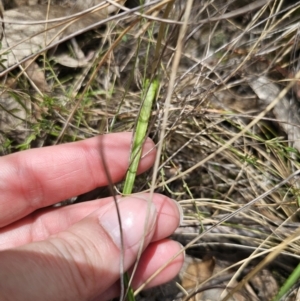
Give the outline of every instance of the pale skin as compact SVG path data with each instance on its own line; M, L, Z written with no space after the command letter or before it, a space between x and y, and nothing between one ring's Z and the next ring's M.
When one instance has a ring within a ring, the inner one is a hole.
M123 179L127 169L132 133L116 133L73 143L21 152L0 158L0 288L1 300L46 300L53 301L68 300L72 301L97 300L107 300L118 295L119 291L120 265L120 243L116 224L115 207L112 197L59 208L51 208L50 205L107 184L99 147L101 146L113 181L117 182ZM146 234L144 250L134 278L133 287L138 287L164 263L182 248L179 244L167 238L172 234L179 225L180 213L175 203L166 196L155 194L149 210L149 193L120 198L119 202L123 223L125 247L124 270L130 270L136 259L141 238L144 234L144 218L150 213ZM154 286L171 280L179 271L183 262L183 255L180 255L147 286ZM155 159L155 150L153 142L149 139L144 143L143 155L138 172L142 173L152 166Z

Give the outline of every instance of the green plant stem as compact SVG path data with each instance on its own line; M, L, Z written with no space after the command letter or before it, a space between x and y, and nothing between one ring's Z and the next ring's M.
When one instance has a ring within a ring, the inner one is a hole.
M131 194L133 187L136 175L137 170L141 156L142 150L142 146L144 142L148 126L149 119L151 114L152 105L158 88L158 81L154 80L149 86L149 80L146 80L145 88L144 91L146 91L146 96L143 101L138 120L134 137L130 160L130 165L128 170L126 176L123 192L126 195Z
M123 192L124 195L128 195L132 193L132 191L138 167L142 152L142 147L145 140L149 121L152 109L153 101L154 101L159 84L158 80L153 80L150 84L150 80L146 80L144 87L144 91L142 99L142 103L134 136L130 159L130 165L128 170L126 176ZM135 301L133 289L129 285L129 277L127 273L125 273L123 278L125 287L128 291L128 301Z
M274 299L271 301L279 301L293 286L299 279L300 277L300 265L299 263L297 267L296 267L288 278L280 289L278 293Z

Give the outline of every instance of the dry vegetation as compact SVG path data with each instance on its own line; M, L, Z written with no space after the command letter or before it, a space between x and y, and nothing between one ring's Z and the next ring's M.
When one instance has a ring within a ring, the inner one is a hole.
M128 0L121 10L110 15L102 12L92 18L88 15L78 16L72 29L56 35L62 24L51 32L55 46L28 63L19 64L25 57L21 50L28 49L28 40L18 46L13 43L34 35L26 24L14 39L14 28L7 26L10 36L4 35L2 42L0 137L2 154L38 147L82 139L102 133L134 130L139 110L145 79L158 78L160 86L149 126L149 135L162 149L154 190L171 196L184 207L185 221L174 237L187 246L187 266L178 280L185 289L173 283L139 295L140 300L271 300L298 264L300 256L299 233L299 207L300 200L298 175L287 178L299 169L299 116L300 86L296 79L300 77L298 73L300 1L244 1L197 0L149 1L145 5ZM64 6L58 17L53 9L50 18L65 17L102 1L84 1L85 7L79 6L80 1L56 1ZM18 20L31 21L46 20L44 9L37 3L30 9L37 12L32 18L18 16ZM152 176L150 172L137 179L135 191L149 190ZM101 25L77 36L76 40L60 42L66 35L75 34L97 20L103 20ZM4 18L14 19L20 1L6 1ZM281 300L300 300L297 282ZM80 196L79 200L87 200L107 193L99 189L90 194ZM46 35L41 33L36 43L39 47L29 51L40 52ZM11 56L9 65L5 57L16 47L22 52ZM192 9L186 22L185 13L190 2ZM180 34L183 24L187 25L182 41ZM180 54L180 61L178 67L173 62Z

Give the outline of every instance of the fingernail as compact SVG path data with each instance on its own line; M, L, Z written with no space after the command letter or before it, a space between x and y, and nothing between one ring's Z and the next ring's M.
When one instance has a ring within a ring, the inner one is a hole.
M142 198L136 197L126 197L119 200L118 205L121 218L123 238L123 248L127 249L137 245L139 248L139 244L144 236L154 232L154 228L156 220L156 207L150 202ZM116 245L121 249L121 241L120 226L116 206L112 204L108 209L100 218L100 223L102 226L110 236ZM146 221L147 225L145 226Z
M184 216L183 210L182 206L176 201L177 200L171 199L175 204L177 207L179 212L180 220L179 218L179 223L178 227L179 226L183 224Z

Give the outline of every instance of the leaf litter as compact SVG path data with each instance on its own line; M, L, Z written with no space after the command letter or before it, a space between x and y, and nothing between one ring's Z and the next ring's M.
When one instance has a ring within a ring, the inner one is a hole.
M298 83L279 100L272 110L266 109L295 77L298 70L299 45L298 40L299 5L295 0L289 3L274 1L216 1L195 0L171 101L171 106L159 171L156 190L177 200L184 208L185 220L173 237L185 245L200 233L208 230L221 219L275 186L299 168L299 116ZM10 21L5 26L1 52L2 84L0 127L3 154L25 148L54 144L75 100L68 92L77 80L78 94L87 82L91 62L96 62L96 57L107 51L127 25L132 27L111 53L92 84L87 95L68 126L64 142L81 139L95 135L104 121L106 131L133 130L139 106L141 83L144 75L150 72L152 53L158 33L159 23L155 18L163 18L163 9L156 14L148 12L152 19L140 21L134 25L137 15L128 13L128 17L111 27L107 24L108 32L99 29L76 37L75 44L60 41L66 36L95 23L99 17L79 17L65 29L71 6L74 14L101 2L73 1L52 1L49 10L46 1L4 1L3 19ZM294 179L230 220L207 233L195 244L187 249L187 259L178 281L140 294L139 300L221 300L253 270L264 257L299 227L299 197L298 180ZM270 265L261 270L228 300L270 300L299 261L299 243L293 240ZM168 24L162 46L161 63L161 88L157 104L153 109L150 135L157 143L160 132L171 62L176 46L178 25L185 8L185 1L175 0L169 18L173 23ZM238 137L233 143L204 164L196 165L225 144L233 137ZM49 20L64 17L65 21L32 25L18 24L12 20L31 22ZM147 189L150 173L137 180L136 191ZM242 135L237 135L264 110L264 116ZM296 285L284 300L296 300L298 287ZM25 64L19 64L35 53L43 54ZM9 67L17 67L18 71L4 72ZM151 35L144 29L153 23ZM69 49L78 47L75 55L70 55ZM88 43L85 37L90 35L95 43ZM49 46L47 57L40 51ZM105 18L109 15L102 12L100 18ZM136 5L129 1L128 8ZM74 76L68 78L71 69Z

